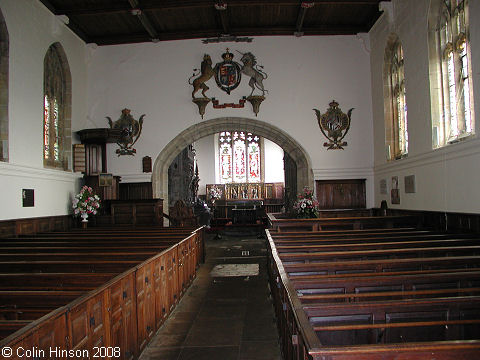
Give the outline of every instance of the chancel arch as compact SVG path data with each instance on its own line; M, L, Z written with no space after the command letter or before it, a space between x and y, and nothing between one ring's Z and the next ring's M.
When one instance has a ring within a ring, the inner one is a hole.
M152 184L154 197L164 199L164 203L168 203L168 168L177 155L184 149L196 141L204 137L229 129L233 131L242 131L251 132L272 141L281 147L291 160L295 162L296 166L296 192L299 192L305 186L309 186L313 188L313 174L310 157L299 143L284 131L273 125L254 119L235 117L224 117L207 120L191 126L180 133L163 149L155 160L152 178Z

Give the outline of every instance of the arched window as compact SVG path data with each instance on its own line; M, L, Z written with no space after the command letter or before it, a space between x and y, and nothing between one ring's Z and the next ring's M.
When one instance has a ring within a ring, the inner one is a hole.
M8 84L9 64L9 37L5 21L0 10L0 161L8 161L8 98L9 88Z
M252 183L261 182L261 152L260 148L261 144L260 137L248 132L238 131L225 131L220 133L218 137L219 153L219 163L220 183Z
M405 82L404 61L403 50L400 42L396 36L392 35L386 49L385 56L384 80L388 93L385 97L385 112L386 134L387 160L390 160L402 158L408 154L408 132L407 111Z
M44 149L43 153L45 166L66 169L68 168L68 158L71 152L69 149L71 145L71 123L70 119L71 97L70 87L71 88L70 72L63 49L59 43L55 43L49 47L44 60L44 105L43 128Z
M436 0L431 3L429 18L429 42L430 82L432 110L432 143L434 148L443 146L449 143L455 142L474 133L473 101L471 63L469 38L468 17L468 0Z

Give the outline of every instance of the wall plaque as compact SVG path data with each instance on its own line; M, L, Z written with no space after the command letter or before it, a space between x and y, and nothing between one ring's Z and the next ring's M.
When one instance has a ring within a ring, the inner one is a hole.
M385 195L387 195L388 191L387 193L387 180L385 179L381 179L380 182L380 194Z
M34 207L34 189L22 189L22 199L23 207Z
M406 193L414 193L416 192L416 188L415 175L404 176L405 192Z

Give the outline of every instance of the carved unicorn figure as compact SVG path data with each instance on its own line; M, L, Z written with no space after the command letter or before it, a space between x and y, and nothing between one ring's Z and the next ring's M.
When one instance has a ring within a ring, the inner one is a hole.
M250 77L249 85L252 89L251 96L256 88L262 91L262 97L268 91L264 89L263 80L267 79L268 75L262 70L264 66L257 65L256 59L254 55L250 52L244 53L239 52L242 56L241 61L243 65L241 72Z

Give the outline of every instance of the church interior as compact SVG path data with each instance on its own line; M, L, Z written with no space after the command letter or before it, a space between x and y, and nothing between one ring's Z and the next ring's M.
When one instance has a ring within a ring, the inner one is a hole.
M4 359L116 358L121 359L323 360L480 359L480 182L479 107L480 101L480 1L472 0L241 1L237 0L0 0L0 350Z

